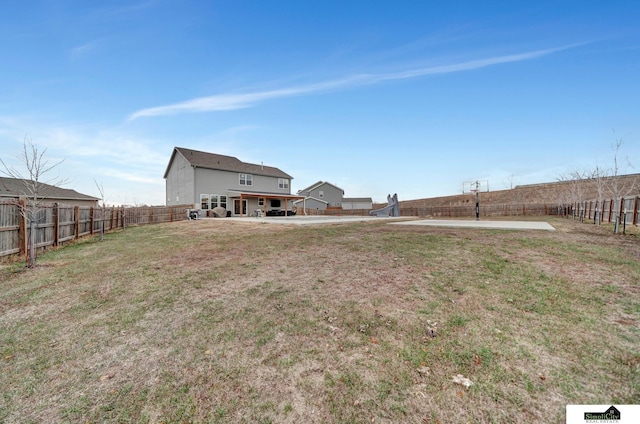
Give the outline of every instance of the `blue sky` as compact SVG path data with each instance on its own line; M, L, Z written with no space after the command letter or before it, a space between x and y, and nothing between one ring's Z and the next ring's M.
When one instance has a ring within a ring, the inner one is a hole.
M348 197L369 197L384 202L388 193L397 193L401 200L457 194L468 180L487 180L492 191L520 184L554 181L562 174L612 165L612 141L623 138L622 155L640 167L640 111L640 3L633 1L485 1L109 1L95 2L64 0L18 2L0 1L0 159L15 166L26 135L53 161L64 158L55 175L70 179L65 187L98 197L95 181L103 186L107 204L165 204L164 172L174 145L234 156L244 161L275 166L292 175L293 193L321 179L339 185ZM622 172L640 172L623 161Z

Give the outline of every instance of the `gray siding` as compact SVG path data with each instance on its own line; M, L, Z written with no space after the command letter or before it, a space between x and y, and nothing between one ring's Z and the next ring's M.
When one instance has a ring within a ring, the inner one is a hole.
M327 184L323 184L303 194L309 197L312 197L326 201L328 204L328 206L342 206L342 202L343 194L341 190L331 185ZM320 195L321 190L323 192L323 196ZM327 208L325 204L324 208L320 208L322 209Z
M259 165L245 164L235 158L210 154L202 152L190 151L188 157L183 156L182 149L176 148L165 173L166 183L166 206L190 204L196 209L201 209L201 195L208 195L227 196L227 209L235 213L233 198L239 198L239 192L264 193L273 196L291 195L291 176L275 168ZM246 198L247 204L247 212L250 213L259 207L257 198ZM251 175L251 185L241 184L240 174ZM212 167L194 165L192 160L199 160L205 163L212 162ZM221 169L211 169L217 166L237 166L239 170ZM278 182L282 179L286 180L286 188L279 188ZM287 207L291 208L291 204L285 204L284 199L281 208ZM212 157L216 158L217 163L213 163ZM270 209L268 201L266 209Z
M194 191L194 181L195 175L194 168L185 159L181 154L176 154L175 157L167 174L166 185L167 206L177 205L192 204L196 205L199 201L199 196Z
M290 189L290 180L288 189L278 189L278 178L252 174L252 185L240 185L239 172L234 172L196 168L195 173L196 184L195 189L197 201L199 202L200 194L217 194L232 195L227 190L237 190L249 192L259 192L274 193L286 195L291 194Z
M297 207L302 208L304 203L304 205L304 207L308 209L313 209L324 210L328 207L325 203L318 201L314 199L308 198L308 200L307 198L303 204L302 200L297 203Z

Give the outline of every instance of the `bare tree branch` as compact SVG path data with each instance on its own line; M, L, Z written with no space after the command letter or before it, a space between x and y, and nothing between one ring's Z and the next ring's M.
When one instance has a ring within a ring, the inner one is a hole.
M19 163L27 170L25 175L18 168L8 165L4 160L0 159L0 163L4 169L0 169L1 172L10 177L22 182L24 189L19 195L26 200L26 202L16 201L20 208L20 212L29 225L29 235L27 267L35 267L35 255L36 223L39 218L42 203L47 197L47 186L60 186L68 181L58 177L45 181L41 181L44 177L63 162L63 160L53 163L51 163L45 158L46 148L40 152L38 148L26 135L23 141L22 155L17 158Z

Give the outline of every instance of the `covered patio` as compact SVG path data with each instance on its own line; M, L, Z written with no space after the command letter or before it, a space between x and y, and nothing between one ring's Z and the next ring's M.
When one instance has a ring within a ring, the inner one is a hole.
M276 193L258 192L254 192L234 190L229 190L229 198L232 204L232 211L233 215L241 217L246 216L269 216L268 212L273 213L277 212L278 216L287 216L291 214L290 206L293 206L293 202L297 200L303 200L303 211L304 209L304 196Z

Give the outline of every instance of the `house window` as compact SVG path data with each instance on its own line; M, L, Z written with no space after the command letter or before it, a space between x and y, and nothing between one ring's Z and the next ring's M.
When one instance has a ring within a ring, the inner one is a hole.
M322 191L319 191L319 198L324 198L324 191L320 190Z
M201 201L201 209L209 209L209 195L207 194L202 194L200 195Z
M226 209L227 207L227 196L223 195L212 194L210 195L211 203L211 209L213 209L218 206L222 207Z
M259 206L264 206L264 203L265 199L263 198L258 198L258 202Z
M271 199L271 207L275 208L279 208L281 205L281 200L279 199Z
M278 181L278 188L281 189L289 189L289 180L287 179L279 178Z
M242 186L252 186L252 184L253 176L250 174L246 174L240 173L239 176L239 184Z

